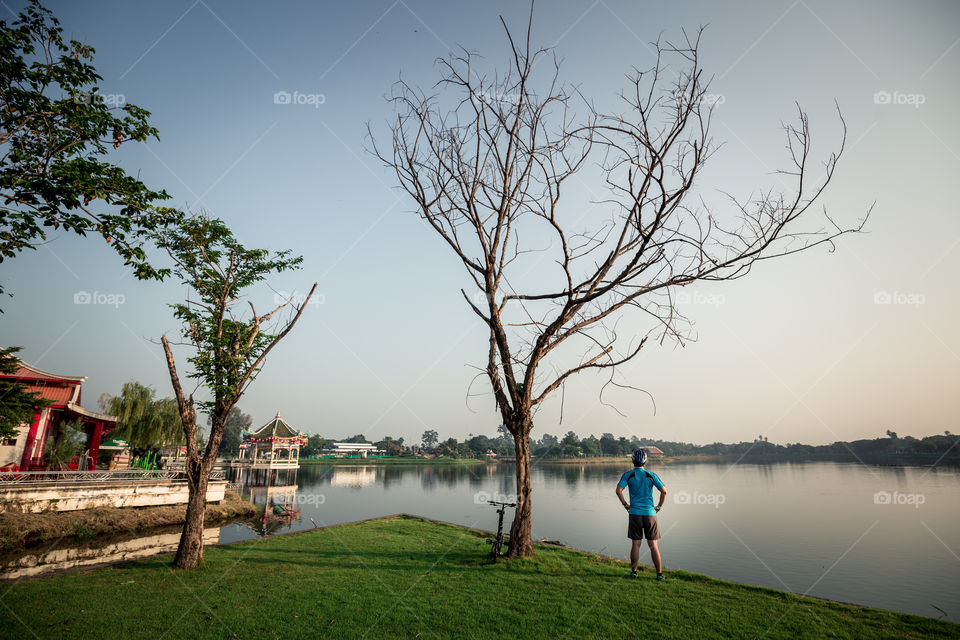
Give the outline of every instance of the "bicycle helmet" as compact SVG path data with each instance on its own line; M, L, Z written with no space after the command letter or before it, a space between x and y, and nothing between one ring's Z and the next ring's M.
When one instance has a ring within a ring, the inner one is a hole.
M647 460L647 452L643 449L635 449L632 454L632 460L635 465L640 466L644 465Z

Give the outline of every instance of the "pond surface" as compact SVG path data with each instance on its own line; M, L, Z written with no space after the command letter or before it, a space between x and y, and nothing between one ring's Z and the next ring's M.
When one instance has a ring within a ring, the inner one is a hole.
M960 622L960 472L957 468L877 467L840 463L783 463L764 465L694 463L650 466L663 480L670 493L660 516L664 567L704 573L719 578ZM268 532L280 533L404 512L485 529L496 529L496 513L484 500L509 495L514 491L513 466L505 463L473 466L302 466L293 485L271 487L270 502L289 502L301 511L296 518L268 523ZM627 558L626 515L614 493L617 480L629 467L606 464L538 464L533 467L533 537L559 541L577 548ZM221 543L257 537L259 528L236 524L221 528ZM253 500L263 505L266 489L254 489ZM640 561L650 564L645 550ZM505 529L513 513L508 511Z

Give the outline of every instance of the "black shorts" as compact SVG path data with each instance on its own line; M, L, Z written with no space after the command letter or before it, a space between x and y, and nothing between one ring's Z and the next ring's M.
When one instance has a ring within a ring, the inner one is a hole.
M640 515L634 515L630 514L628 525L628 538L632 540L641 540L645 538L648 540L657 540L661 537L656 516Z

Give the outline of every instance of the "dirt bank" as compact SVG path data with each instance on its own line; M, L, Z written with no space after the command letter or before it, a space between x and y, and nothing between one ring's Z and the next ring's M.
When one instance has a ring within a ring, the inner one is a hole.
M70 538L81 541L102 535L140 532L155 528L182 524L185 518L186 504L148 507L104 508L64 512L22 513L0 513L0 550L8 550L41 544L61 538ZM255 516L259 509L235 493L227 491L221 504L207 504L205 523Z

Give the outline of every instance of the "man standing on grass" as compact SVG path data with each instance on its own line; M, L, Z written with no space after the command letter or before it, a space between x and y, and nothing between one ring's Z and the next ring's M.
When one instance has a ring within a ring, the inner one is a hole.
M616 493L623 506L628 512L628 537L632 543L630 555L631 565L631 577L638 577L639 553L642 540L646 538L651 554L651 558L657 572L657 581L663 581L661 558L657 541L661 538L656 514L663 506L667 493L661 480L656 474L642 469L647 459L646 451L642 449L633 450L632 458L634 469L623 474L617 486ZM659 502L654 508L652 491L654 487L660 491ZM623 492L624 487L629 487L630 499L629 503L624 499Z

